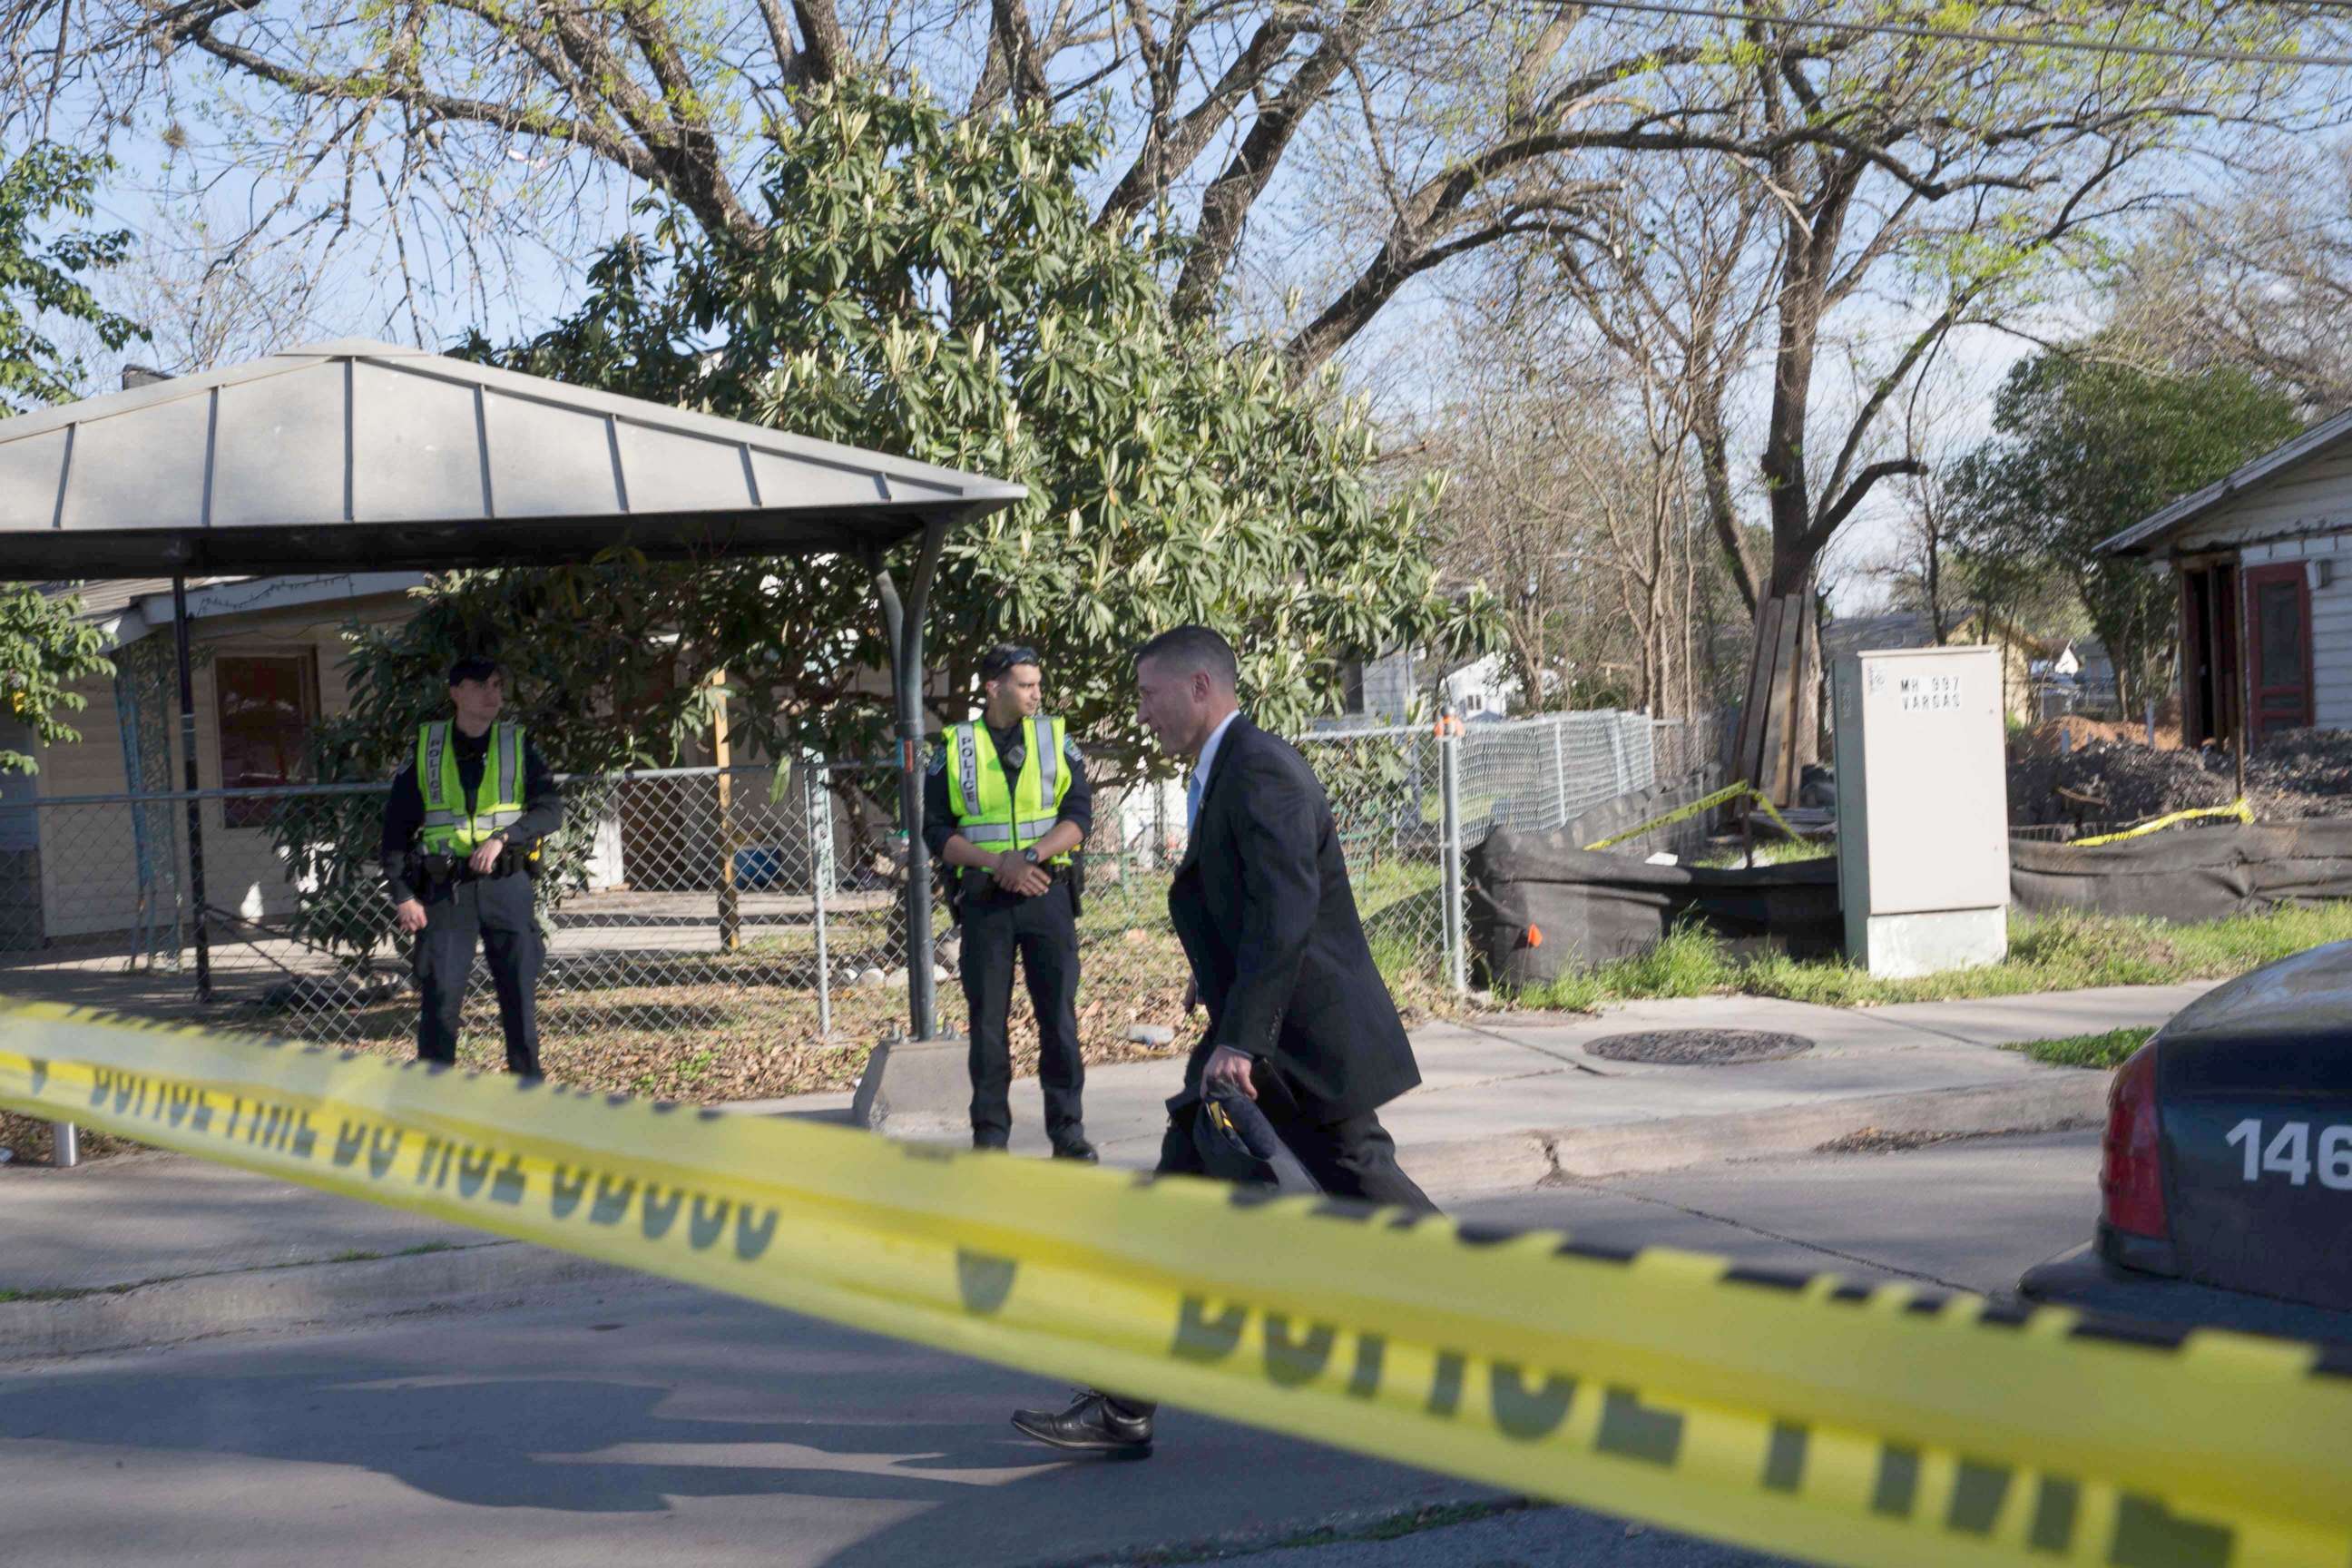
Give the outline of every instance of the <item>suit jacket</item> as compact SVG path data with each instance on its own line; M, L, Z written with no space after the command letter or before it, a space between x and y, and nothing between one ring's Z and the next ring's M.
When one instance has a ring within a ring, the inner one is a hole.
M1420 1082L1407 1035L1370 953L1346 871L1333 818L1321 785L1302 756L1286 742L1237 716L1217 749L1196 824L1169 893L1170 914L1200 987L1211 1025L1187 1071L1195 1087L1208 1055L1222 1044L1260 1058L1311 1118L1323 1124L1370 1112Z

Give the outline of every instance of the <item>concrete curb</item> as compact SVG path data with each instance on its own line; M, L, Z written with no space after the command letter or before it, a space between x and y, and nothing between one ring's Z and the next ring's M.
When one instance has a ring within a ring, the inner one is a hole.
M1700 1164L1812 1152L1836 1140L1862 1133L1961 1136L2044 1131L2103 1122L2110 1073L2054 1068L2047 1074L2008 1084L1836 1100L1724 1115L1664 1119L1551 1131L1537 1130L1439 1143L1416 1143L1404 1152L1404 1163L1424 1188L1463 1196L1524 1190L1553 1175L1583 1177L1652 1173Z
M176 1279L60 1300L37 1300L0 1303L0 1362L40 1360L164 1344L247 1331L280 1331L458 1308L483 1309L530 1290L556 1285L625 1286L646 1283L649 1277L618 1266L512 1241L488 1241L441 1251L363 1260L301 1264Z

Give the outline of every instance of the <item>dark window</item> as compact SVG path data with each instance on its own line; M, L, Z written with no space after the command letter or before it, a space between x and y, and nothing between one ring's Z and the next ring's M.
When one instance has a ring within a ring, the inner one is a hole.
M297 783L307 777L306 740L319 712L316 654L310 651L289 656L222 655L214 661L217 698L221 782L225 788L253 788ZM225 801L225 824L231 827L266 826L276 801L257 797Z
M2295 583L2273 582L2257 587L2257 624L2260 633L2258 684L2266 688L2299 688L2305 680L2305 654L2301 616L2301 589Z
M1341 712L1351 715L1360 715L1367 712L1365 689L1365 667L1360 662L1349 662L1342 667L1343 686Z

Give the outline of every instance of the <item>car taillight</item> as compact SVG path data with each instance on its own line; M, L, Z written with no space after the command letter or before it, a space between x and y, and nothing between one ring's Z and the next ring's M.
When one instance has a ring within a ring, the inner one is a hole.
M2168 1233L2156 1086L2156 1044L2150 1043L2135 1053L2118 1070L2111 1085L2107 1122L2103 1141L2102 1195L2104 1221L2114 1230L2145 1237L2164 1239Z

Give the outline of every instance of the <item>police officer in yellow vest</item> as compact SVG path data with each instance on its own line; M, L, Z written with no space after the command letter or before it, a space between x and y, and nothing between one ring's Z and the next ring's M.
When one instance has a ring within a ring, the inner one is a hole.
M1075 1005L1079 972L1072 858L1091 826L1091 795L1078 746L1066 733L1063 720L1042 713L1042 674L1037 654L1027 647L1006 645L991 649L980 664L985 703L982 721L950 726L926 782L926 844L960 880L961 973L969 1009L972 1140L976 1148L1005 1148L1011 1133L1009 1012L1015 955L1019 956L1040 1034L1040 1074L1048 1138L1055 1157L1092 1162L1097 1157L1084 1135L1081 1104L1083 1079Z
M520 725L497 721L503 700L502 679L494 660L467 657L452 666L447 678L454 717L421 726L410 763L394 780L385 809L381 855L399 930L415 936L415 968L423 996L417 1032L419 1058L454 1063L463 1000L478 942L486 956L498 998L509 1071L533 1079L540 1076L534 989L544 954L526 871L527 851L562 825L562 801L553 777Z

